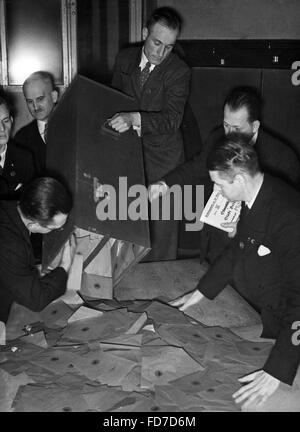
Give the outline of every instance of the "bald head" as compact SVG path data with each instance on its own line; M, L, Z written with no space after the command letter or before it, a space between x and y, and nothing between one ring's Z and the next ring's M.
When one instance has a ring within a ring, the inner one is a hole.
M39 71L32 74L27 78L23 84L23 91L26 101L28 109L33 118L40 120L47 121L49 117L53 110L58 98L58 94L56 90L55 90L53 78L51 74L43 71Z

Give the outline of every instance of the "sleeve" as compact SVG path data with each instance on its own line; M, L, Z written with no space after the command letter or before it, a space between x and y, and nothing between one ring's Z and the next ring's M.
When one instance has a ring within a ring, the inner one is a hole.
M65 292L67 280L67 273L62 267L58 267L45 276L40 277L36 268L29 265L29 258L30 252L29 248L22 238L18 236L15 232L0 229L0 267L1 269L0 280L2 291L9 291L14 301L34 311L40 311L52 301L60 296Z
M300 211L298 213L289 218L285 218L284 224L279 227L276 240L279 253L279 260L282 264L282 273L284 276L284 280L282 288L282 303L285 305L282 314L282 320L278 336L269 356L263 368L268 373L283 382L291 385L293 381L300 363L300 345L293 336L295 330L292 324L300 320L300 228L299 224L300 216Z
M191 72L189 68L185 65L180 65L177 70L168 71L165 78L164 87L164 93L163 97L164 101L164 105L162 110L158 112L145 111L141 111L141 128L142 136L168 134L175 132L179 128L182 121L185 104L189 93L189 87Z
M291 184L298 188L299 190L300 184L300 165L299 160L297 154L293 151L291 149L291 154L289 162L289 166L288 166L286 171L284 172L288 173Z
M235 260L236 237L231 240L229 244L224 251L220 256L211 266L205 275L201 279L196 287L203 295L209 299L213 299L224 289L226 285L232 282L233 274L233 268Z
M204 143L202 151L194 156L193 158L187 162L182 164L174 169L164 176L164 180L169 187L175 184L178 184L182 186L190 184L193 185L197 185L202 184L206 186L210 183L209 173L206 166L207 158L221 132L217 128L216 132L212 132ZM211 187L209 190L211 191Z
M182 186L187 185L196 185L203 184L208 180L208 175L205 169L203 169L204 165L203 158L203 153L198 153L194 158L189 161L182 164L174 169L164 176L164 180L169 187L178 184Z

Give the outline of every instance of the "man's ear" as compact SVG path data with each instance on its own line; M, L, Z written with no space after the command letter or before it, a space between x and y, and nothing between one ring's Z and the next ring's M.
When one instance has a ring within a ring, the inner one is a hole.
M11 115L10 117L11 122L13 125L14 119Z
M33 221L29 221L31 222L28 222L26 226L29 231L30 231L38 226L38 222Z
M142 40L145 41L148 36L149 32L147 27L143 27L142 32Z
M51 95L53 103L56 104L58 99L58 94L57 90L53 90L52 92L51 90Z
M253 132L256 133L258 132L260 126L260 122L259 120L255 120L253 123Z
M241 184L242 186L245 182L245 179L242 173L239 173L235 175L234 180L235 182Z

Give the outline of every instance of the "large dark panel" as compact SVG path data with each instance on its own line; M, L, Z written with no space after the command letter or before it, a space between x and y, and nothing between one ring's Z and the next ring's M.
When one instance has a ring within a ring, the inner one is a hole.
M134 130L130 130L122 134L114 133L103 129L104 122L118 111L130 111L135 109L133 99L115 90L81 76L77 76L63 96L49 123L47 139L47 167L50 172L55 172L67 184L74 196L74 206L69 223L65 230L47 235L44 247L44 265L49 264L55 256L74 225L89 232L103 235L136 245L134 256L137 260L146 254L150 247L148 220L119 220L118 215L119 206L118 201L119 177L126 177L128 190L132 185L144 185L144 173L141 141ZM116 206L117 220L99 220L96 210L102 198L95 196L96 187L100 185L111 185L116 189L117 202L115 203L113 194L109 197ZM128 198L128 205L137 198ZM122 195L123 200L127 193L127 189Z
M265 124L274 132L281 135L285 139L289 141L300 156L300 124L299 120L300 108L300 86L293 85L292 80L292 74L296 71L292 70L263 70L262 91L265 103L263 116Z

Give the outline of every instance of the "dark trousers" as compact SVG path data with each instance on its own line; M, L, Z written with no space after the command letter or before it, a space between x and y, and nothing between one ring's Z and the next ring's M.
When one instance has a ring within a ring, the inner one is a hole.
M151 246L151 250L147 256L143 260L143 262L170 260L174 260L177 258L178 240L179 221L174 219L174 205L179 205L182 203L174 203L173 195L171 193L170 200L170 218L167 220L162 220L162 200L160 197L159 200L158 207L160 220L155 220L151 219L151 207L149 204L149 223Z

